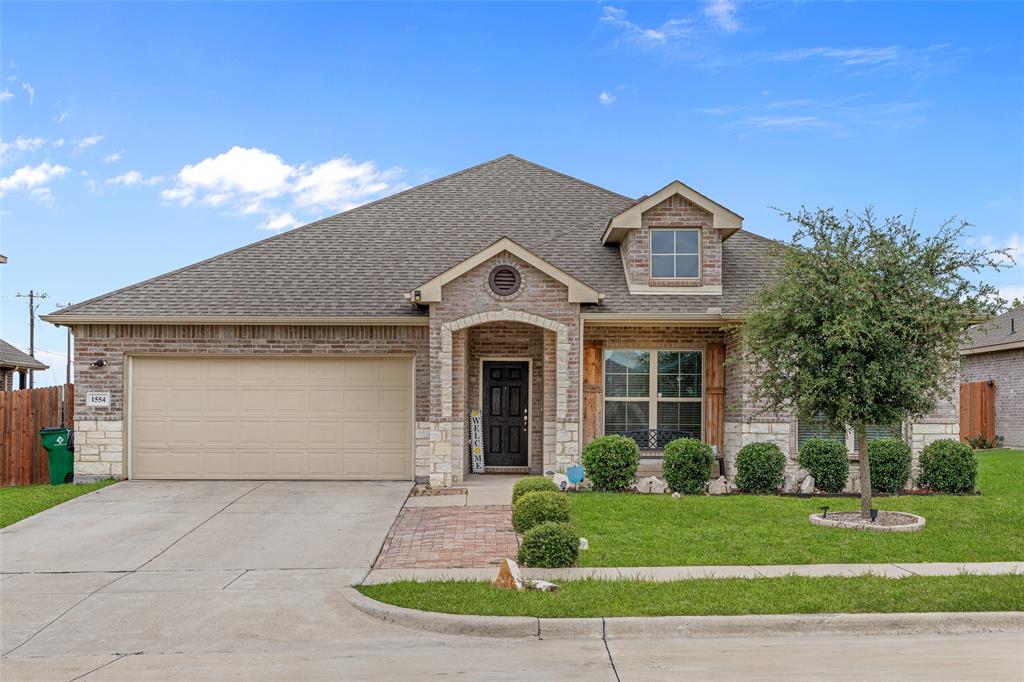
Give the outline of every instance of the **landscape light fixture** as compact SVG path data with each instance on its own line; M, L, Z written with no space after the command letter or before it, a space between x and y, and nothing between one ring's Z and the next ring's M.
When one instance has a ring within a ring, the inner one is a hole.
M876 522L879 513L878 509L871 508L873 509L870 509L870 516L872 523Z
M828 506L823 506L819 508L822 510L822 518L826 518L827 516L827 511L828 511L830 507Z

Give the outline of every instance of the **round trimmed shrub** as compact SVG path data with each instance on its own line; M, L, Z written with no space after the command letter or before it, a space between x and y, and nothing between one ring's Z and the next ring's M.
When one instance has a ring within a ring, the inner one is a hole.
M835 440L822 438L809 438L801 447L798 460L801 467L805 468L814 478L815 486L819 489L829 493L839 493L844 489L849 477L849 460L845 445Z
M523 533L544 522L566 522L570 521L568 501L563 493L548 491L536 491L523 494L513 506L512 515L512 522L516 532Z
M737 455L736 465L737 469L736 482L739 488L748 493L761 494L770 494L777 493L782 485L786 458L776 443L766 442L755 442L742 447Z
M595 490L602 491L616 491L624 489L633 483L639 463L640 457L639 447L633 439L619 435L609 435L595 439L583 449L582 460L586 476L592 483Z
M950 493L966 493L974 491L977 472L977 459L969 445L952 439L941 439L933 442L923 449L920 458L921 474L919 483L936 491Z
M912 453L910 446L900 439L892 438L882 438L868 442L868 449L872 487L873 491L891 493L905 489L911 471Z
M569 523L548 521L531 528L525 533L517 558L518 562L529 567L554 568L569 567L576 563L579 553L579 531Z
M662 462L663 474L671 489L682 494L701 495L710 477L710 470L714 459L712 448L699 440L690 438L679 438L668 443L665 448Z
M529 492L543 491L558 492L559 488L552 480L544 476L530 476L517 480L513 487L512 494L512 504L514 505L519 498Z

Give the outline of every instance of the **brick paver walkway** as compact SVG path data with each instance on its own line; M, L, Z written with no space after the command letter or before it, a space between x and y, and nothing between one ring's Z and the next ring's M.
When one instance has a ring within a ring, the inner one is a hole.
M511 524L511 506L494 506L468 507L403 508L389 532L374 568L485 568L499 565L504 558L515 558L518 550L518 538Z

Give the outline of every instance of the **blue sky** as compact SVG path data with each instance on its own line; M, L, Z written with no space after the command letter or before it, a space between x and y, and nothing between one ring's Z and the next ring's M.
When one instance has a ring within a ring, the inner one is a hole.
M952 214L970 219L976 244L1024 248L1024 5L1017 3L748 2L713 0L699 3L353 4L3 3L0 7L0 251L10 259L1 269L2 337L24 349L28 342L26 302L14 295L32 288L50 294L41 312L111 290L509 152L629 195L642 195L678 178L745 216L745 228L772 237L787 237L791 229L769 207L829 206L857 209L873 203L880 214L912 214L925 232ZM56 370L36 376L42 384L63 377L64 332L42 322L36 344ZM1024 297L1024 257L1019 265L989 278L1008 295Z

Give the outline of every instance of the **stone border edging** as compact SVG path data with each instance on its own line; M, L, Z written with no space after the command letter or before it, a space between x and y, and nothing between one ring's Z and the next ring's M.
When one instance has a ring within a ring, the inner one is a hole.
M899 511L901 515L913 517L913 522L901 525L885 526L863 521L859 522L839 521L830 519L820 513L815 513L808 516L811 525L857 530L863 530L875 532L906 533L919 532L923 530L926 522L924 517L907 512Z
M959 634L997 632L1024 632L1024 612L942 612L875 614L789 614L722 616L683 616L584 618L543 618L516 616L459 615L417 610L387 604L365 596L352 587L341 588L344 595L357 610L386 622L436 633L493 638L586 638L597 639L643 637L670 635L692 637L747 636L767 636L796 634L841 635L912 634Z

